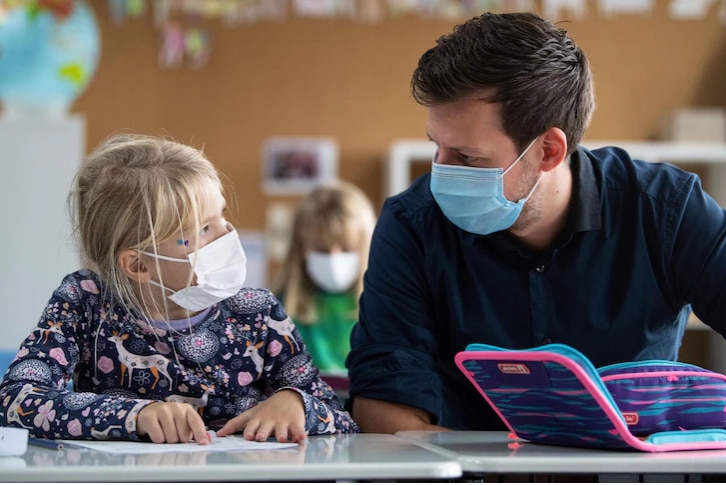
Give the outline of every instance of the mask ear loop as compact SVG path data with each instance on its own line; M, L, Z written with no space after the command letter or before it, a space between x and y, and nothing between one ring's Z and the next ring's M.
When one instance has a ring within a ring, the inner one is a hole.
M147 315L150 314L149 307L142 291L142 304L144 308L140 315L144 321L146 326L154 335L157 342L161 342L160 336L157 332L157 328L151 323L151 321ZM173 344L173 337L170 340L175 362L180 369L183 368L179 360L175 346ZM167 316L167 322L168 320L168 307L164 298L164 309ZM155 310L160 313L158 303L154 299L153 301ZM169 382L170 389L174 382ZM165 330L163 330L168 334L171 333Z
M196 254L199 249L198 245L199 241L197 237L195 244L194 251L187 255L186 259L182 260L190 265L191 273L186 285L190 287L195 274L196 260ZM177 240L177 243L186 247L189 247L189 241L184 233L183 224L179 220L180 232L180 239ZM191 321L190 311L186 310L186 322L190 338L194 332L194 328ZM169 330L177 335L182 335L171 327L168 321L168 310L167 312L167 323ZM172 336L171 341L176 357L176 338ZM199 362L195 362L198 370L199 370L202 377L204 373ZM197 217L195 217L195 228L200 225ZM190 255L195 255L193 262ZM182 367L178 362L178 357L177 360L178 365L182 368ZM181 258L176 261L182 262ZM165 307L166 305L166 298L165 300ZM175 258L170 259L174 260Z
M502 177L513 167L521 160L534 143L540 136L534 138L517 158L507 169L502 172ZM532 195L541 181L544 174L540 174L540 175L530 191L524 199L520 199L517 203L525 203Z
M192 325L190 312L187 310L185 318L189 334L186 336L173 328L170 324L168 316L168 305L165 297L164 301L167 329L168 340L174 353L175 360L180 369L187 370L187 368L180 363L176 346L176 342L178 338L191 337L195 331L195 326ZM192 274L194 274L194 264L190 259L172 258L159 255L160 259L164 259L170 261L190 264L192 270ZM199 372L199 379L208 379L204 371L199 362L195 361L194 363ZM163 286L159 286L165 290L174 291ZM149 322L147 317L147 324Z
M545 174L540 174L540 175L537 180L528 194L523 200L523 202L526 202L532 195L542 179L544 175Z
M178 336L184 337L184 335L173 328L170 323L168 308L168 304L165 296L163 299L164 312L163 313L166 317L165 321L167 328L164 330L168 336L167 337L174 355L175 364L183 371L185 368L180 362L175 342ZM144 306L144 310L142 316L148 328L150 328L158 342L162 341L156 332L156 328L147 315L150 314L145 298L142 302ZM157 269L157 273L161 275L160 267L158 265L158 259L168 260L173 262L190 263L188 259L174 258L156 254L150 254L141 252L154 258ZM191 316L187 310L186 317L187 327L189 331L189 337L195 332L191 322ZM160 275L160 283L151 282L166 291L175 291L168 288L163 285L163 280ZM204 376L204 372L199 362L195 362L197 368L200 372L200 376ZM160 313L161 312L157 302L153 300L155 310ZM174 384L170 382L170 387Z
M97 366L98 358L98 340L103 327L105 322L105 318L101 318L101 314L99 312L99 321L97 329L93 341L94 367L94 380L97 382L101 382L98 378L98 364ZM100 299L102 305L105 300L109 290L105 287L103 289L103 293ZM125 309L129 312L129 309L125 302L122 302ZM113 306L111 304L111 309Z
M98 340L100 332L101 332L104 321L102 318L99 318L99 322L95 337L93 342L94 352L94 381L99 381L97 371L98 373L98 353L97 355L98 347ZM103 301L104 299L100 300Z
M147 251L137 250L141 253L154 258L154 267L159 277L158 286L164 290L168 289L164 284L163 278L161 275L161 268L159 264L159 259L174 261L176 260L176 258L172 258L158 254L158 246L156 242L156 238L152 236L152 243L153 253L145 252ZM165 295L162 299L163 307L163 314L167 316L168 319L169 310ZM149 313L149 308L142 294L142 299L145 313L144 318L148 320L147 316ZM159 302L154 299L152 299L153 304L156 311L161 314L161 309L159 306Z
M540 136L536 137L535 137L521 153L517 158L507 169L502 172L502 176L504 175L521 160L531 147L534 143L539 137Z

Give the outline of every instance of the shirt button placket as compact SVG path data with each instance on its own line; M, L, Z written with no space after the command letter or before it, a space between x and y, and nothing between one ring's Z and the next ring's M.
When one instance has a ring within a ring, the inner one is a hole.
M548 322L549 318L547 304L549 300L546 294L546 287L543 280L546 264L542 263L535 267L530 280L530 291L532 332L532 336L535 342L541 342L545 337L549 327Z

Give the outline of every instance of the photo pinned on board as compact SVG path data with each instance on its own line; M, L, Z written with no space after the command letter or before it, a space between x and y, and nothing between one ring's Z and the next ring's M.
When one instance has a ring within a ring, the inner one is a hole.
M331 182L337 178L339 150L336 141L331 138L291 137L271 137L264 142L262 150L263 172L263 188L266 193L274 195L303 195L319 185Z

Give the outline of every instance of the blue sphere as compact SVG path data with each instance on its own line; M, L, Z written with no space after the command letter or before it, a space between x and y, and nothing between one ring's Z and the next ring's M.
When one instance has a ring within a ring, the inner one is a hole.
M4 17L0 14L0 100L6 108L12 107L18 110L30 109L35 111L52 110L65 111L89 83L95 72L99 58L100 44L99 30L94 14L85 1L68 1L63 9L38 6L44 4L37 2L24 2L7 10Z

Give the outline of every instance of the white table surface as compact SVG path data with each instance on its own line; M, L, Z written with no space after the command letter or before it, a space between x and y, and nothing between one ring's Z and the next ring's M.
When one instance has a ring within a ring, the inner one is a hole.
M726 450L716 450L665 452L656 453L600 450L536 444L508 439L508 432L463 431L406 431L395 434L418 445L457 460L465 473L532 473L555 474L577 473L610 474L697 474L726 473Z
M0 457L0 481L64 482L122 482L191 481L195 482L248 481L352 480L408 478L413 479L459 478L463 472L457 461L420 447L392 435L374 434L358 434L354 435L309 436L308 443L294 448L275 450L256 450L236 452L207 452L136 454L111 454L92 450L66 449L59 451L29 445L25 455L13 457Z

